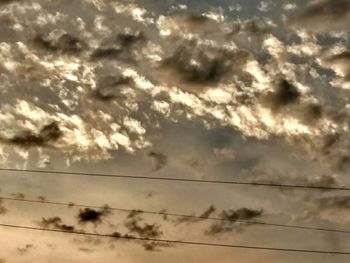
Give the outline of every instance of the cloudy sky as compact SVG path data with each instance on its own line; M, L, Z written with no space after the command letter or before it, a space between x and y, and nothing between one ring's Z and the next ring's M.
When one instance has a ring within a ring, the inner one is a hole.
M350 8L349 0L105 0L0 0L0 169L62 171L194 179L337 187L349 187L350 155L350 44L349 40ZM116 239L0 227L0 263L17 262L172 262L262 263L279 262L338 263L349 262L349 256L238 249L135 241L120 238L164 239L262 247L350 252L350 235L346 234L241 223L245 220L336 229L350 229L350 191L323 191L250 186L145 180L9 171L0 171L0 223L53 230L114 235ZM114 208L196 215L198 219L150 214L134 211L119 211ZM223 220L209 220L208 216Z

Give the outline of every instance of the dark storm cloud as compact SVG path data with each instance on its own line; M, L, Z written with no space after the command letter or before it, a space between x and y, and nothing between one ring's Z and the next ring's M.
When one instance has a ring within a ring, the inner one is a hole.
M59 217L51 217L49 218L42 218L42 220L38 223L41 227L45 228L49 228L52 227L52 228L64 231L69 231L67 232L74 231L76 227L64 224L61 218Z
M301 97L301 94L297 88L291 83L285 79L280 79L275 86L275 90L272 92L270 92L266 95L265 95L263 99L269 104L270 104L273 110L278 110L285 106L287 106L295 103L298 102Z
M240 220L249 220L262 215L263 211L264 210L258 210L246 208L241 208L237 210L227 210L229 211L224 210L221 214L221 218L227 220L233 221Z
M93 94L95 98L104 101L108 101L119 98L123 98L124 97L120 92L123 88L132 86L134 83L132 79L133 78L123 76L122 74L117 74L113 75L106 75L100 76L98 77L96 89Z
M80 53L86 46L86 44L81 40L79 38L67 33L57 36L53 37L49 37L45 36L39 34L35 37L34 42L37 46L48 51L53 52L60 52L69 54L73 54Z
M121 97L120 93L121 89L133 85L133 81L131 77L126 77L120 74L118 74L114 75L100 76L97 81L97 85L96 89L94 93L95 98L96 98L103 101L109 101L113 99Z
M169 57L163 60L163 68L175 71L183 81L196 84L212 84L221 81L224 76L230 73L235 69L240 69L246 62L249 56L248 52L242 51L238 51L234 52L223 48L200 44L199 44L197 40L193 40L189 41L185 41L177 46L173 54Z
M152 151L148 153L148 155L153 161L153 171L155 171L155 172L160 170L166 165L168 161L168 157L166 155L159 152Z
M116 59L120 55L122 51L121 48L117 47L99 47L92 53L91 58L94 59Z
M309 29L313 31L322 31L343 29L347 29L350 21L350 0L319 0L310 2L307 8L301 11L289 19L291 20L287 21L301 28L305 28Z
M343 60L350 63L350 51L346 51L342 52L342 53L331 56L329 60L337 62L337 61L341 61Z
M9 143L25 147L34 146L43 146L47 144L48 143L57 141L62 135L62 132L56 122L53 122L47 125L46 125L42 128L38 134L36 134L31 131L26 131L21 134L17 135L16 134L13 138L7 139L2 139L5 141Z
M135 32L129 32L127 31L123 33L120 33L113 39L102 43L98 48L93 51L91 55L91 59L95 60L102 59L122 59L130 62L134 59L133 52L136 47L136 43L144 43L145 37L143 33L139 31Z
M304 105L302 109L301 120L306 124L310 124L318 120L324 116L324 111L323 106L317 103L310 103L305 105Z
M177 48L172 57L171 57L165 61L166 65L174 68L180 73L181 73L186 80L192 82L207 82L218 81L228 68L230 66L229 63L225 64L224 54L211 54L205 50L197 49L193 43L188 44L190 45L182 45Z
M188 14L184 14L183 17L186 22L192 25L202 25L212 20L208 18L208 17L202 14L195 13L192 13Z
M144 34L140 31L136 31L138 32L126 32L118 34L116 38L117 43L121 46L122 49L130 48L137 43L146 39L145 38Z
M78 220L80 224L84 224L90 222L95 224L96 225L102 223L102 220L103 218L111 213L110 209L106 206L106 207L100 210L95 210L90 208L80 209L78 216Z
M224 221L213 223L206 232L206 234L210 235L214 235L222 233L234 231L237 227L235 224L238 221L246 221L259 217L263 214L263 209L259 210L246 208L241 208L237 210L230 210L226 211L226 210L222 211L220 218L224 220Z
M321 119L327 115L324 105L319 102L308 102L304 100L303 96L307 99L309 95L303 95L296 86L292 82L287 80L283 78L273 83L273 90L261 95L261 103L271 109L275 113L286 113L293 117L297 119L302 123L309 126L313 126L318 124Z

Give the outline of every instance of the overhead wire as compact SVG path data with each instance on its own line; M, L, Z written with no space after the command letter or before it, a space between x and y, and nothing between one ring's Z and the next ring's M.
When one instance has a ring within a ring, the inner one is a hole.
M225 222L250 224L267 226L276 227L297 229L304 230L331 232L337 233L350 234L350 230L346 230L327 228L317 227L286 224L271 223L267 222L254 220L234 219L214 217L207 217L192 215L176 213L172 213L159 211L149 211L141 209L132 209L120 208L105 206L98 206L82 204L69 203L59 202L55 202L43 200L26 199L22 198L16 198L6 197L0 196L0 200L5 200L10 201L30 203L42 204L63 206L68 207L88 208L95 209L105 209L106 207L111 210L116 211L132 213L133 212L138 212L143 214L147 214L176 217L189 219L200 220L209 220Z
M184 178L162 177L149 176L116 174L98 173L77 172L61 171L52 171L25 169L4 168L0 168L0 171L17 172L36 174L58 174L62 175L83 176L113 178L125 179L146 180L160 181L177 182L197 183L206 184L219 184L236 185L259 186L267 187L288 188L311 190L344 191L350 191L350 187L338 187L310 185L286 184L269 183L249 181L233 181L211 180L198 179Z
M123 240L130 240L139 241L154 242L170 244L176 244L191 245L213 247L234 248L238 249L255 250L262 250L282 252L300 253L317 254L345 255L349 256L350 252L343 251L323 250L300 249L286 248L271 247L259 246L255 246L241 245L221 243L201 242L194 241L174 240L167 239L149 238L129 236L124 236L109 234L103 234L86 232L74 231L68 231L62 230L37 227L25 226L9 224L4 224L0 223L0 227L25 230L42 231L71 234L87 236L91 236L109 238L113 238Z

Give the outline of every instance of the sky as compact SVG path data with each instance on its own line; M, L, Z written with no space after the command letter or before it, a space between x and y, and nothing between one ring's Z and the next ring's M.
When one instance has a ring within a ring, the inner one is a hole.
M85 176L84 173L113 174L160 178L173 178L319 186L329 188L349 187L350 155L350 44L349 40L350 0L160 0L0 0L0 169L77 172L82 175L59 174L0 170L0 262L87 262L143 262L264 263L279 262L336 263L349 262L349 255L340 255L200 246L131 240L127 238L160 239L262 247L350 252L350 234L280 227L240 222L246 220L282 224L346 230L350 228L350 191L295 189L273 187ZM6 224L62 231L66 233L8 228L1 225ZM200 218L190 218L150 214L141 211L194 215ZM110 235L115 237L97 237L77 235L72 232Z

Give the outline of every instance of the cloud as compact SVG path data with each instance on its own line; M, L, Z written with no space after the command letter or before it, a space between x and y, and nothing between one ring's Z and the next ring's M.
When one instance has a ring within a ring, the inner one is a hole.
M139 42L141 44L145 42L145 38L144 34L140 31L133 32L129 30L122 33L117 34L115 39L105 41L101 43L100 47L94 50L91 55L91 59L95 60L106 59L111 60L120 59L126 62L133 62L135 58L134 53L136 50L136 46Z
M148 153L148 157L152 158L153 162L153 171L155 172L160 170L165 167L168 161L168 157L166 155L159 152L152 151Z
M264 99L269 102L271 106L274 111L276 111L284 107L294 103L298 102L301 97L301 93L299 91L295 86L285 79L281 79L275 86L275 90L274 92L270 92L266 95Z
M142 219L138 217L126 220L124 224L125 226L131 234L136 234L144 238L158 238L163 234L160 230L160 226L156 224L141 223Z
M94 59L114 59L118 58L122 51L119 47L99 47L92 53L91 58Z
M158 239L162 236L163 232L160 230L161 226L157 224L151 224L144 222L144 219L140 216L143 212L140 210L134 210L129 213L127 217L124 221L124 225L127 232L123 234L119 232L113 232L113 236L118 239L118 238L122 238L122 240L126 240L136 238L138 237L146 239ZM159 247L167 247L170 245L159 242L151 241L142 241L134 240L138 243L147 251L152 251L150 252L159 251Z
M195 84L214 84L223 80L224 76L234 71L234 69L239 70L247 61L249 54L243 51L233 51L229 49L212 46L201 43L197 40L193 39L188 41L184 41L177 46L173 54L162 61L162 65L163 69L170 70L170 76L174 76L178 75L180 83Z
M1 69L6 73L1 74L4 99L11 98L9 102L1 107L1 137L12 139L16 145L41 146L51 144L65 155L68 165L73 161L109 159L116 150L125 150L132 154L151 145L154 138L148 131L155 129L155 122L171 121L174 125L186 119L201 122L206 128L229 127L236 130L244 136L264 140L276 135L290 142L293 138L303 142L300 148L313 148L312 153L316 155L318 138L334 130L341 129L340 125L328 118L327 108L322 101L341 97L337 91L323 88L334 80L331 75L325 82L319 73L318 53L323 50L317 38L299 31L292 32L271 18L242 18L238 20L226 15L211 12L199 14L183 13L167 13L166 17L150 12L139 6L99 1L88 2L74 1L75 14L79 19L72 19L73 23L67 23L72 15L68 8L59 9L58 14L50 8L38 8L30 4L11 6L13 25L19 33L23 27L30 33L16 34L12 42L2 42L0 46ZM57 122L63 135L57 139L39 134L42 124ZM307 16L318 16L307 10L316 5L333 6L330 1L319 1L306 8ZM272 87L274 88L267 96L271 100L268 108L258 99ZM333 61L337 66L345 64L346 58L345 54ZM23 12L38 19L28 24L26 16L19 16ZM46 32L37 34L39 45L32 45L33 32ZM94 53L105 60L91 60L90 55ZM340 167L347 167L346 155L340 162ZM30 149L14 149L24 156ZM336 40L340 47L344 41L339 36ZM284 78L278 83L272 82L280 76ZM298 56L298 60L290 54L293 50ZM81 56L64 56L70 52ZM270 113L271 108L283 114ZM338 1L344 9L346 1ZM338 7L332 7L334 12L339 12ZM109 102L102 103L91 97ZM168 25L168 34L163 34L167 29L164 24ZM295 46L293 40L302 42ZM42 47L49 52L43 54ZM8 146L3 152L11 151ZM135 56L138 63L132 63ZM154 116L155 108L159 114Z
M118 34L116 38L116 39L118 43L123 49L130 48L131 48L136 44L142 41L143 40L145 40L145 35L140 31L133 32L131 31L126 31L122 33L120 33Z
M51 142L55 142L56 141L62 136L62 132L56 122L52 122L52 123L46 125L42 127L38 134L34 134L34 133L30 131L26 131L21 134L15 136L11 138L5 140L6 142L25 147L34 146L43 146Z
M326 32L330 30L340 30L347 29L350 21L350 0L314 0L316 1L311 1L309 5L303 10L291 17L289 22L300 28L305 28L312 31L321 32Z
M144 241L132 240L135 242L139 244L143 247L145 251L154 252L159 252L161 247L169 247L172 245L166 243L151 241ZM113 232L111 235L115 237L117 240L121 238L124 241L129 239L131 240L136 237L135 236L130 234L122 234L119 232ZM150 238L152 237L148 237L146 238Z
M206 234L211 235L215 235L227 232L230 232L236 229L236 225L235 224L237 220L250 221L248 220L254 219L261 216L263 213L263 209L259 210L246 208L241 208L237 210L223 210L220 216L224 221L219 222L217 223L213 223L206 232Z
M187 11L180 11L182 12L177 12L168 16L162 16L158 19L157 23L161 34L166 35L181 35L188 34L207 35L214 32L218 30L218 23L213 19L204 14L195 13Z
M250 19L242 23L241 28L242 32L248 33L252 35L260 35L266 33L268 33L272 31L272 27L271 23L267 23L266 21L262 19L254 18L255 19Z
M15 138L16 145L20 146L24 145L37 146L52 146L64 153L67 163L84 159L90 159L101 160L110 157L110 151L122 148L129 152L133 152L137 150L150 146L150 142L145 140L145 130L138 121L129 117L130 113L130 109L126 106L121 107L116 116L106 107L104 111L100 108L101 104L96 105L96 100L87 99L85 102L89 104L92 108L87 109L85 106L78 110L77 114L72 115L67 113L59 107L55 108L54 113L50 110L38 107L29 102L22 100L14 105L4 105L0 111L1 127L0 134L3 144L0 146L4 147L9 144L9 140ZM28 147L11 147L6 147L7 151L19 151L23 152L23 156L29 153ZM62 135L56 142L57 124L58 123ZM56 125L51 125L41 131L42 123L56 123ZM132 120L132 124L137 124L141 127L135 127L131 129L131 121L126 122L125 120ZM64 91L65 87L62 86L61 92L69 94L72 91ZM91 96L91 90L83 96ZM99 110L92 110L99 107Z
M133 85L133 81L130 77L126 77L121 74L117 74L115 75L99 76L97 82L96 86L96 90L94 92L94 97L100 100L105 101L109 101L118 98L122 98L121 89L129 87Z
M83 41L76 37L68 33L54 34L54 32L53 32L47 36L43 36L39 34L35 37L34 42L37 46L50 52L61 52L67 54L79 54L86 46L86 45Z
M327 57L324 59L326 66L330 67L336 74L339 78L338 80L335 80L335 85L341 88L346 89L350 89L350 51L347 50L337 54L331 55Z
M246 208L241 208L237 210L222 211L221 218L227 220L233 221L240 220L249 220L262 215L263 211L264 210L258 210Z
M315 121L319 120L323 117L325 112L323 106L318 103L316 103L310 102L312 103L308 103L302 106L300 114L300 118L303 123L307 124L311 124L315 123Z
M183 22L189 26L194 27L203 25L209 22L210 21L214 21L204 14L192 13L188 13L190 14L184 14L171 17L174 18L178 18L178 20L183 20ZM176 21L177 24L181 23L179 22L181 21Z
M52 228L64 231L69 231L67 232L74 231L75 231L75 227L73 226L67 225L63 223L61 218L59 217L52 217L48 218L42 218L42 220L38 223L41 227L45 228L49 228L52 227Z
M111 213L111 212L107 205L106 207L98 211L90 208L80 209L78 216L78 220L80 224L85 224L89 222L90 222L96 225L102 223L102 220L103 218Z

